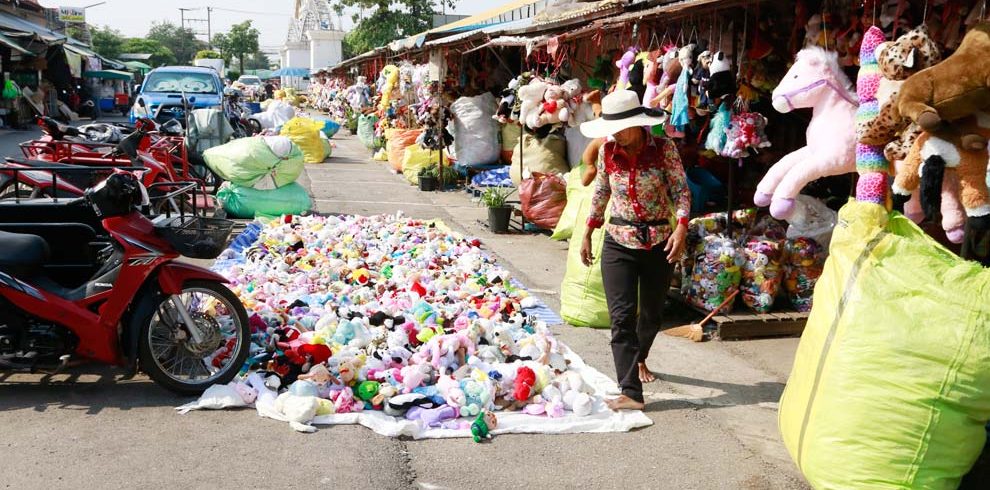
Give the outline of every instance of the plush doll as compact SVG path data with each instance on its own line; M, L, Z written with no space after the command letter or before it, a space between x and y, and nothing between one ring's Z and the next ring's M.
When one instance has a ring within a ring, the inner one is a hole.
M698 114L702 116L707 115L710 111L710 101L707 90L707 85L710 80L710 67L713 57L711 52L707 51L699 53L697 67L693 70L692 81L692 90L697 96L697 103L695 108Z
M515 401L521 403L530 399L533 395L536 382L536 374L530 367L524 366L520 366L517 371L513 388L513 396Z
M897 40L880 44L874 51L879 70L882 75L875 95L879 109L876 117L857 121L857 136L860 143L881 146L896 142L902 146L900 150L889 149L884 151L896 151L904 153L913 145L913 140L903 141L897 139L898 133L904 130L910 122L900 118L897 109L898 94L901 86L906 79L915 73L939 63L942 58L938 45L930 38L926 25L921 25L899 37Z
M635 61L637 51L635 47L630 47L615 64L620 72L618 80L616 84L616 89L626 89L630 86L629 81L629 73L632 66Z
M576 79L571 79L560 86L564 92L564 105L561 109L560 119L565 122L572 128L584 121L579 120L579 107L581 103L580 97L582 92L582 86L580 80Z
M663 69L663 73L657 86L657 95L650 102L651 108L666 109L669 107L670 101L677 81L682 70L681 64L677 56L678 51L675 47L671 47L665 54L661 61L658 62Z
M807 183L822 177L855 171L855 137L854 124L857 107L855 96L850 92L850 82L838 65L837 54L816 47L803 49L797 54L795 62L772 94L772 104L777 111L786 113L798 108L813 107L813 115L807 130L807 145L785 156L772 167L758 185L754 201L757 206L770 206L770 212L776 219L786 219L794 213L796 196ZM820 138L827 133L829 138Z
M941 199L945 172L950 171L958 175L961 201L969 221L973 227L981 230L990 228L990 194L987 187L987 164L990 154L985 146L976 150L967 149L961 135L970 134L985 138L990 137L990 114L979 113L955 122L955 131L944 133L955 138L944 138L942 134L922 133L905 162L905 168L895 179L893 188L898 201L905 202L912 191L921 186L921 201L926 215L931 216L942 206ZM958 240L960 231L958 227L946 231L954 232Z
M885 39L883 31L872 25L867 31L861 44L860 57L861 66L857 79L857 95L859 103L856 114L856 120L860 128L877 118L879 111L879 103L877 96L881 78L881 73L876 57L876 52ZM856 192L856 199L863 202L886 205L888 197L888 177L891 172L890 165L885 157L883 146L866 144L856 141L856 169L859 174Z
M985 63L985 58L990 49L990 23L979 23L967 33L957 51L940 63L914 74L905 81L899 94L897 107L899 113L917 123L928 132L940 131L943 121L952 122L990 108L990 64ZM976 150L987 145L986 138L977 134L964 134L959 138L964 148Z
M822 16L818 14L813 14L808 20L805 26L805 32L804 47L824 46L820 44L822 38L822 25L823 21Z
M491 411L486 410L479 413L470 427L471 432L474 442L479 443L483 440L492 438L490 431L497 428L497 416Z
M547 84L543 81L534 79L528 84L519 88L518 93L520 101L520 112L519 119L520 123L527 125L530 129L534 129L538 127L541 107L547 88Z
M530 126L532 130L540 127L559 123L566 119L567 112L565 98L565 90L561 86L554 84L549 84L544 95L544 100L541 113L538 117L538 122L536 126Z
M315 416L320 407L320 402L318 398L314 396L301 396L295 395L289 392L284 392L275 399L274 409L284 417L289 423L291 428L297 431L310 433L316 431L316 428L308 424Z
M668 130L668 135L672 137L683 137L686 128L690 121L689 111L688 113L689 103L690 82L692 74L694 48L695 44L690 44L681 48L678 53L678 60L681 66L681 71L674 88L670 118L665 126Z
M734 94L736 91L736 84L735 75L731 70L731 61L727 55L723 52L719 51L713 54L709 69L709 81L706 88L708 99L713 102L724 97Z
M661 77L661 72L660 65L662 57L658 51L652 51L644 60L644 73L643 77L645 89L642 99L644 107L652 107L652 102L659 94L659 85Z
M444 422L458 418L459 414L458 410L450 406L444 405L440 407L432 409L422 408L418 406L414 406L407 411L405 415L406 419L418 422L425 427L440 427Z

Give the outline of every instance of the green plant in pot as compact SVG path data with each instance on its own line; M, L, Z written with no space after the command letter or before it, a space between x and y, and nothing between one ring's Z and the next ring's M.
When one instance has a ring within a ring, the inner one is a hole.
M422 191L429 192L437 190L439 183L439 168L435 163L422 168L418 174L418 179L419 189Z
M485 205L488 209L489 226L493 233L507 233L512 212L512 207L507 204L507 200L516 189L509 187L489 187L481 194L481 203Z

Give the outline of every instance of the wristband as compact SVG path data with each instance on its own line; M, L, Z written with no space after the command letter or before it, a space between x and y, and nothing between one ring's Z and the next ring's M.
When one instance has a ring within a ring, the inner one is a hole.
M686 217L679 217L677 220L677 224L679 225L683 225L687 226L689 223L689 219Z

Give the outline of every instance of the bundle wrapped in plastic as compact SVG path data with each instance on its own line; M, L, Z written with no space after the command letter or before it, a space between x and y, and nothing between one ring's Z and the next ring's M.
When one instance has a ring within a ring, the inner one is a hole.
M312 202L305 188L295 182L276 189L265 190L242 186L225 182L217 192L217 199L230 217L251 219L260 216L298 215L308 212L311 208Z
M360 115L358 118L358 122L357 135L362 144L367 148L373 150L379 148L381 144L380 140L375 135L375 126L378 120L377 116L373 115Z
M455 117L452 122L454 137L454 148L458 161L465 166L477 166L495 163L499 159L500 149L498 142L499 125L493 118L495 111L496 102L493 96L488 92L475 97L462 97L458 99L449 107Z
M784 284L789 298L796 311L805 312L811 311L813 304L813 296L815 285L822 274L824 265L828 255L828 250L811 238L802 237L786 241L784 254L786 267Z
M273 136L269 137L256 137L236 139L226 144L208 149L203 154L204 161L211 170L225 180L243 186L251 187L266 176L271 175L276 186L280 187L296 181L304 168L303 153L289 138L282 136Z
M686 298L692 305L707 310L714 310L739 288L741 277L741 268L745 261L744 256L737 242L724 234L706 235L702 240L701 254L696 256L690 279L683 285L687 288ZM730 311L731 307L724 310Z
M681 293L686 296L692 280L696 258L705 254L704 238L710 235L724 235L728 228L727 214L722 212L705 215L692 219L688 226L688 234L686 240L686 250L685 257L679 265L681 274L676 277L680 283ZM733 212L733 220L732 236L739 238L745 237L756 221L757 212L755 208L737 210Z
M742 251L745 260L742 267L740 287L740 294L745 305L755 312L760 313L765 313L771 310L778 295L783 277L781 264L782 250L782 241L763 237L754 237L748 240Z
M318 122L312 119L303 117L298 117L293 119L282 126L281 135L288 137L302 150L305 163L320 163L324 161L327 156L320 135L324 127L323 122Z

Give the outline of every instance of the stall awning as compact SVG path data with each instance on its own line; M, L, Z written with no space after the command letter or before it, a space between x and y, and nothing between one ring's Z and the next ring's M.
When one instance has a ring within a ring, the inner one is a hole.
M532 52L534 48L541 45L547 41L551 37L543 35L534 37L514 36L503 36L495 38L486 43L463 52L464 55L475 51L489 47L526 47L527 54Z
M65 41L67 36L57 33L42 26L7 13L0 12L0 29L7 31L14 31L22 34L33 35L47 43L55 43Z
M102 70L98 71L87 71L83 72L83 76L89 78L95 78L117 80L130 80L134 78L133 74L126 72L115 70Z
M514 21L496 24L486 25L482 27L426 42L425 46L430 47L448 45L463 41L481 35L493 35L510 30L519 29L524 29L533 25L533 18L527 18Z
M0 34L0 44L4 45L20 53L29 55L33 55L35 54L26 49L19 44L13 39L5 35Z

